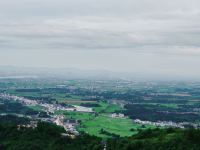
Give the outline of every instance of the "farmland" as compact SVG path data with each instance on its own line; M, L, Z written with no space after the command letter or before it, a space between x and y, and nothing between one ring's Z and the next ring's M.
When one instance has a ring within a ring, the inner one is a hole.
M120 136L122 137L137 134L139 131L157 127L162 128L171 124L172 126L177 127L191 126L198 127L200 120L199 105L200 107L200 84L186 83L162 83L152 82L152 83L120 81L103 81L77 80L45 79L45 80L38 79L32 80L2 79L0 83L0 89L1 93L5 93L16 96L35 101L38 105L31 105L25 106L16 102L14 103L10 101L0 100L0 106L5 113L29 115L29 117L37 118L38 115L43 120L49 120L44 118L53 116L59 118L63 116L66 122L75 121L74 128L79 132L83 132L100 137L107 138ZM79 106L86 110L84 112L72 110ZM51 113L45 113L49 110L49 106L55 107ZM90 108L93 112L87 112ZM21 111L15 109L19 107ZM140 121L135 122L137 119Z
M78 130L83 131L91 135L95 135L101 137L108 137L110 136L103 133L101 133L101 130L108 132L110 134L119 135L123 137L124 136L130 136L134 134L138 133L138 129L141 129L141 125L135 124L132 123L134 122L130 119L110 118L109 116L103 115L99 115L101 116L96 117L93 119L87 121L82 123L80 129ZM146 127L142 128L145 129Z

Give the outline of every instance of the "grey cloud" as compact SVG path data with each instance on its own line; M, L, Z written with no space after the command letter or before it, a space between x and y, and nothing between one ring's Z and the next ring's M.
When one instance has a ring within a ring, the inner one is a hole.
M39 48L66 49L70 48L74 49L89 48L96 49L98 48L107 49L111 48L116 49L128 48L133 50L145 47L149 48L153 47L153 49L161 47L175 47L180 46L184 47L199 46L199 39L200 15L199 7L200 2L197 0L171 0L167 1L163 0L109 0L77 0L73 1L69 0L22 0L16 1L8 0L6 1L0 0L0 18L2 18L2 22L0 24L0 37L10 42L9 48L30 48L35 47Z
M38 66L42 65L46 66L50 65L56 67L62 66L73 67L88 69L92 68L124 71L141 72L145 73L152 72L163 72L166 74L178 74L185 73L186 76L190 74L200 75L200 73L195 65L199 66L200 46L200 0L104 0L19 0L15 1L11 0L0 0L0 64L19 65ZM55 56L55 62L51 61ZM60 54L55 53L59 50Z
M199 9L198 5L200 4L199 0L167 0L169 1L163 0L125 0L127 1L121 0L72 0L20 0L16 1L10 0L1 0L0 3L1 3L0 8L0 12L4 13L11 14L23 16L30 15L36 15L40 16L42 15L46 16L63 15L77 15L84 14L82 15L95 14L105 14L128 15L136 13L149 13L154 12L179 11L183 11Z
M66 49L70 48L75 49L85 49L89 48L96 49L102 48L103 49L111 49L109 48L118 49L136 49L145 47L149 48L154 47L154 48L165 47L174 47L178 46L187 47L194 46L198 47L200 42L199 40L200 33L199 35L200 30L199 23L194 20L200 16L196 15L197 16L189 20L181 18L173 19L163 20L152 18L148 18L144 19L132 17L127 18L105 17L78 17L72 18L68 17L60 19L46 19L39 22L32 21L28 23L24 22L17 22L4 24L0 25L0 37L6 40L11 42L10 47L29 48L33 47L42 48Z

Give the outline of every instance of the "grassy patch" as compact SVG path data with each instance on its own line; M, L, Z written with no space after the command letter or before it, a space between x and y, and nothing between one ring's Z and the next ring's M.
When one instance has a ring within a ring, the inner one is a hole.
M81 125L77 127L79 131L83 131L91 135L94 135L100 137L107 138L110 136L103 134L100 133L101 129L102 129L110 133L115 133L113 134L119 135L123 137L126 136L130 136L137 133L138 131L138 129L142 129L153 128L153 126L145 125L145 127L143 127L139 124L135 124L131 119L127 118L112 118L107 114L101 114L95 117L95 114L89 113L75 112L57 111L56 114L62 114L66 116L64 118L81 120Z
M40 112L44 111L44 107L40 106L41 105L38 105L34 106L26 106L33 110Z
M106 138L109 136L100 133L101 129L102 129L110 133L113 133L119 135L123 137L126 136L130 136L137 133L138 132L137 129L141 129L141 125L133 123L134 122L130 119L124 118L126 119L112 118L110 117L105 115L101 115L97 117L88 121L82 123L81 127L78 129L81 131L83 131L91 135L94 135L100 137ZM131 129L134 129L132 132Z
M169 108L178 108L178 105L176 104L158 104L161 106Z
M62 111L56 111L56 114L61 115L61 114L65 116L65 118L70 119L75 119L83 121L88 121L92 119L94 119L94 114L90 113L76 112L70 111L72 112Z
M120 106L114 104L110 104L105 102L101 102L98 104L102 107L97 107L93 108L95 112L102 113L114 113L116 111L120 111L121 110Z
M66 118L70 118L84 121L89 121L93 119L94 119L94 114L89 113L75 112L65 112L64 114Z

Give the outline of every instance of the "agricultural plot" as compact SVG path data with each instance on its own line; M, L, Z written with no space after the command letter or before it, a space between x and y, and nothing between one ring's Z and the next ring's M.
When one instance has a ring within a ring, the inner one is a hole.
M133 123L134 122L130 119L126 118L112 118L109 116L105 115L101 115L97 117L95 117L95 118L82 123L80 128L79 126L79 131L83 131L91 135L95 135L96 136L106 138L110 136L106 134L101 132L102 130L105 131L110 134L118 135L122 137L126 136L130 136L137 133L139 129L144 129L152 127L153 129L153 126L146 126L142 128L141 125Z
M12 83L8 80L0 85L2 93L7 93L18 96L25 97L31 100L38 100L47 104L58 105L65 107L72 105L80 106L93 109L93 113L71 111L70 112L64 109L55 112L55 115L64 115L66 119L73 119L78 120L81 122L77 129L88 133L91 135L95 135L101 137L111 137L112 135L129 136L136 133L141 129L154 128L146 124L145 126L134 123L133 120L138 119L142 121L157 122L162 122L163 124L166 122L181 123L185 122L190 123L199 123L200 109L200 84L195 85L191 84L169 83L144 83L117 81L92 81L86 80L52 81L45 82L41 81L34 81L26 82L18 81ZM30 114L36 114L43 111L43 108L38 106L28 106L30 107L23 110L25 111L19 113ZM117 118L111 117L113 113L121 113L128 117ZM9 104L9 108L15 109L18 104ZM1 108L6 107L1 104ZM10 109L6 109L6 111L10 111ZM16 110L12 112L20 112Z
M40 106L41 105L38 105L34 106L26 106L29 108L35 111L39 112L43 112L44 111L44 107Z
M110 104L105 102L104 102L97 103L100 105L100 107L97 107L93 108L95 112L102 113L114 113L114 112L122 110L123 109L119 106L114 104Z

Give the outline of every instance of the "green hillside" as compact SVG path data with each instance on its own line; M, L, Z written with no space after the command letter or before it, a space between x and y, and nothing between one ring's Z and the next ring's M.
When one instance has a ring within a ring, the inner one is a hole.
M170 129L158 129L142 131L136 135L133 136L128 138L112 139L108 140L107 146L107 150L200 150L200 130L192 129L183 130L181 129L172 129L168 128Z

